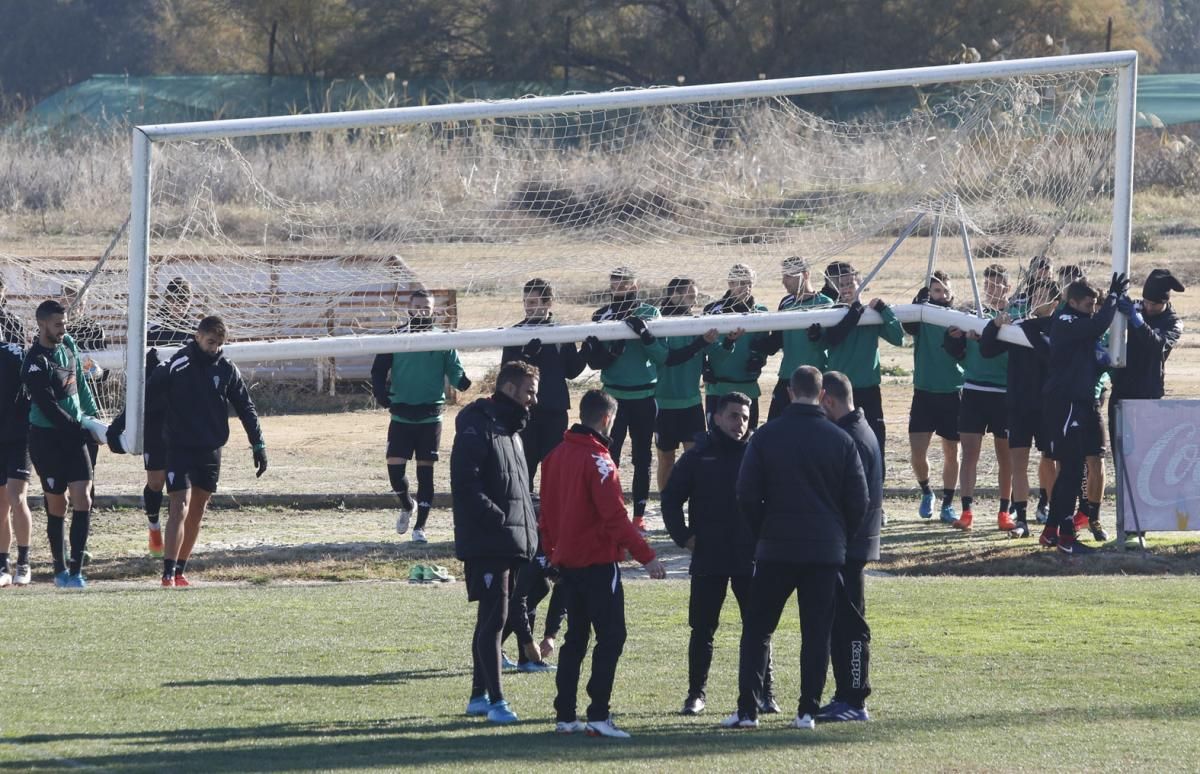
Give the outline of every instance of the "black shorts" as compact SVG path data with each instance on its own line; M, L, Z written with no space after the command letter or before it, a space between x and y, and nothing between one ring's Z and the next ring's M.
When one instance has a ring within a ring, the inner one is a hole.
M696 435L705 432L705 415L703 407L699 404L690 407L678 409L659 409L655 422L655 444L658 449L666 451L675 451L681 444L694 442Z
M35 427L30 427L29 454L41 481L43 491L48 494L61 495L66 491L69 483L92 480L93 470L88 448L82 438L76 436L68 440L57 430Z
M938 393L915 389L913 393L908 429L908 433L935 433L943 439L954 441L959 440L958 424L961 400L960 392Z
M148 435L144 444L143 459L144 471L160 471L167 469L167 450L166 445L161 438L152 438Z
M504 558L479 558L464 560L464 571L468 601L477 601L495 595L508 592L515 581L519 560Z
M963 387L958 426L959 434L985 434L989 432L998 438L1007 438L1007 415L1006 394L1002 392L990 392Z
M1049 454L1051 446L1051 438L1047 433L1047 426L1042 417L1042 412L1039 407L1023 410L1018 410L1009 406L1007 423L1009 445L1010 449L1026 449L1035 448L1043 454Z
M0 446L0 486L4 486L11 480L30 481L33 467L30 457L28 439L1 443Z
M1097 402L1079 401L1072 402L1055 401L1047 403L1047 410L1043 411L1043 430L1046 439L1053 441L1049 456L1062 463L1064 454L1069 461L1074 455L1085 456L1099 456L1104 446L1104 423L1101 419Z
M418 424L394 421L390 422L388 433L386 456L390 458L436 462L441 439L442 427L441 421Z
M173 448L168 451L166 473L168 492L178 492L193 487L212 493L216 492L220 476L221 462L221 449L211 450L180 448Z

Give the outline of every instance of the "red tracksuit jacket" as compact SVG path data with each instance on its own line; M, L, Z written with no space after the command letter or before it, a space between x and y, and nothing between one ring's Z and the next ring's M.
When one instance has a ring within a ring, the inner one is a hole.
M618 562L624 559L627 549L642 565L654 559L655 554L629 519L617 470L605 444L597 434L577 426L564 434L564 440L542 461L540 529L543 549L551 564L561 568L577 568Z

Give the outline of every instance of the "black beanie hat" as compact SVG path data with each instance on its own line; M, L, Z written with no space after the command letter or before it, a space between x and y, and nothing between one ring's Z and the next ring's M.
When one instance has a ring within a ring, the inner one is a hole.
M1163 269L1154 269L1149 274L1144 284L1142 297L1146 300L1160 303L1169 301L1169 295L1171 291L1184 292L1185 288L1179 280L1173 276L1169 270Z

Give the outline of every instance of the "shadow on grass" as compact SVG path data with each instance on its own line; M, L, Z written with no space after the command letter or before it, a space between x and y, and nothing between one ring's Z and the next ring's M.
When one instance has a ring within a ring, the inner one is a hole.
M428 669L421 670L397 671L373 674L315 675L291 675L167 682L161 685L166 688L210 687L217 686L235 687L306 686L339 688L344 687L362 687L403 683L411 681L460 677L470 673L466 671L457 669Z
M526 765L559 764L574 757L592 764L629 762L670 765L673 759L702 757L717 767L724 756L764 754L776 749L794 750L885 742L944 724L946 718L924 714L801 732L786 727L784 719L753 732L716 730L716 718L695 720L637 712L630 717L660 719L660 727L634 730L634 738L627 741L602 740L554 735L549 719L525 720L502 729L469 718L399 718L357 722L291 723L254 726L100 733L35 734L7 739L12 748L80 742L102 742L125 746L129 749L97 755L70 755L69 766L112 768L129 771L185 769L207 771L285 771L369 766L374 768L488 764ZM1049 707L1041 711L1020 710L966 714L955 719L956 732L971 733L974 728L992 731L1003 726L1026 727L1031 723L1071 723L1077 713L1081 724L1095 708ZM1104 707L1107 720L1171 720L1200 714L1200 700L1170 704ZM65 759L43 756L0 762L0 770L18 771L61 769ZM469 731L482 732L477 736L464 736Z

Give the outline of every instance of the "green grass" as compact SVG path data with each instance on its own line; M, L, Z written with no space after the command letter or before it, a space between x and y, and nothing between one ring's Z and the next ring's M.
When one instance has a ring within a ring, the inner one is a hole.
M392 583L210 587L175 592L105 583L83 594L58 594L45 587L2 595L7 652L0 665L7 710L0 721L0 770L41 770L92 767L123 770L264 771L382 768L527 770L584 764L613 770L874 770L1159 769L1189 767L1200 757L1200 701L1195 666L1200 659L1200 581L1195 578L870 578L868 610L874 627L872 723L802 733L785 729L786 717L770 719L758 732L718 732L713 725L734 704L737 616L731 609L719 631L708 715L693 720L675 715L685 690L686 583L629 582L627 589L630 635L617 682L613 708L635 737L626 743L551 735L553 677L546 675L507 675L506 689L523 722L500 729L461 716L470 683L467 637L474 615L460 584L431 588ZM792 608L775 640L779 696L789 705L797 695L797 626Z

